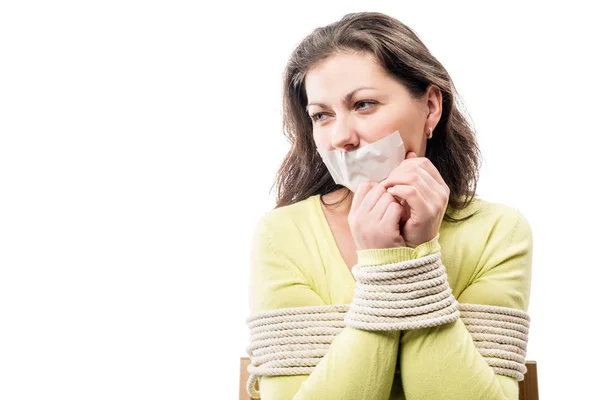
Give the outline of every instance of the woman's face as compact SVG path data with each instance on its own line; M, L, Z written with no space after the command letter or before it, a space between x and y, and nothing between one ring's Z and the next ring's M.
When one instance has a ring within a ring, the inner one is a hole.
M383 138L398 130L404 142L406 152L413 151L420 157L424 156L429 128L435 128L441 116L441 93L437 87L430 86L422 100L412 98L405 86L387 73L372 56L363 54L339 54L333 55L317 64L308 71L305 82L308 101L307 110L312 119L313 135L317 148L324 150L335 150L352 151Z

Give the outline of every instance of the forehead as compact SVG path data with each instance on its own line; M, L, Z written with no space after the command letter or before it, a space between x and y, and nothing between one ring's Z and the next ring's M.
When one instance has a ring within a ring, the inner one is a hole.
M337 99L359 86L378 87L385 86L386 82L392 79L380 65L374 57L368 54L358 54L336 53L313 66L307 73L305 80L305 84L307 95L309 101L324 101L328 98Z

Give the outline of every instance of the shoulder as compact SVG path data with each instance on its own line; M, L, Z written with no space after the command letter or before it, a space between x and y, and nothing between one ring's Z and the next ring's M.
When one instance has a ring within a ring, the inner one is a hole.
M504 238L509 241L514 240L516 235L527 236L531 236L531 227L525 215L516 207L501 203L486 200L479 198L475 198L465 209L458 211L451 211L450 215L456 218L461 218L468 217L464 221L456 223L448 222L448 226L457 225L455 227L483 238L488 238L491 236Z
M501 203L475 198L466 208L450 215L455 218L469 217L459 222L443 221L440 233L440 239L443 243L442 247L455 254L459 255L470 264L477 264L479 273L484 264L488 266L505 258L517 255L525 255L529 257L533 247L532 229L526 217L518 208Z
M526 268L531 268L531 255L533 248L533 236L531 227L529 222L523 213L518 208L499 203L485 201L481 201L482 211L480 217L480 225L478 229L482 237L486 240L482 245L482 251L480 263L485 263L489 266L502 264L509 260L518 258L525 262L521 265Z
M532 230L526 217L518 208L501 203L489 201L477 198L465 209L461 211L462 217L470 215L467 219L461 222L443 222L443 231L445 247L454 254L460 254L463 262L462 268L472 268L470 275L471 279L479 277L500 265L511 264L513 268L520 268L527 272L531 267L533 244ZM519 266L515 265L516 260L519 260Z
M312 219L310 199L287 206L274 209L262 215L257 221L252 243L250 261L249 284L250 307L253 312L315 304L320 298L316 297L311 287L312 277L311 269L315 263L311 261L312 254L307 243L310 232L303 227L311 224L306 221Z
M316 232L319 228L319 217L315 209L319 198L315 195L296 203L271 210L261 216L256 224L254 235L254 248L261 248L278 254L283 257L287 258L290 263L297 265L304 262L308 252L313 247L317 236Z
M451 254L449 258L449 275L452 279L453 288L456 292L458 301L462 303L485 304L509 307L525 311L528 305L532 273L533 251L532 231L528 221L520 209L505 204L477 199L469 207L473 215L461 223L447 223L454 226L445 231L446 248Z
M287 206L279 207L269 211L261 216L257 223L257 229L265 233L275 237L287 237L295 234L309 226L314 222L314 203L318 200L316 195Z

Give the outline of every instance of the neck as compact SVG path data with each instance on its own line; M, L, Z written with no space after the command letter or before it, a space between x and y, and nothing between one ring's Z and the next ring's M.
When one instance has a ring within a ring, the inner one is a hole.
M332 213L344 215L348 215L350 211L353 197L355 194L347 189L341 189L322 196L322 200L327 210Z

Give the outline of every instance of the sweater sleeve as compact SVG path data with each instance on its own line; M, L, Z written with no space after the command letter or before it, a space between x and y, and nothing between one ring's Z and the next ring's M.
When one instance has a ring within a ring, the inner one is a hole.
M430 328L403 331L401 335L401 349L400 358L402 382L407 399L414 400L426 399L471 400L518 399L518 381L514 378L496 374L479 352L466 326L460 318L454 322ZM516 209L514 213L504 215L496 225L485 242L485 246L478 261L474 260L476 266L470 283L457 298L459 303L477 304L512 308L526 312L529 302L532 255L532 237L530 227L524 217Z
M287 399L302 400L309 399L380 400L389 399L394 377L400 332L396 331L369 331L345 327L335 338L324 356L309 375L271 376L262 376L259 380L259 389L262 400ZM282 308L321 306L326 305L319 295L312 289L309 281L300 268L282 247L274 244L272 235L263 217L257 226L252 247L250 282L250 312L254 313ZM416 257L416 252L405 254Z

